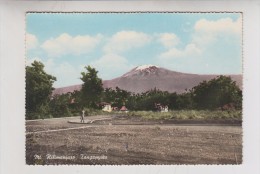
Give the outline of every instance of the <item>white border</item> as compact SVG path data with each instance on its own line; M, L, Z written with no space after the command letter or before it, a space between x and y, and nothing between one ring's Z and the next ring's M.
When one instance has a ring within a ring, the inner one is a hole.
M71 174L76 173L143 173L190 173L199 174L208 173L215 174L224 173L231 174L260 173L260 150L260 128L259 130L260 121L259 117L260 95L259 91L260 87L259 51L260 47L259 40L260 22L259 18L260 6L259 1L187 1L183 2L179 1L128 1L124 2L116 1L103 2L99 1L80 2L60 1L50 1L46 2L40 1L33 2L25 1L8 1L6 2L0 2L0 82L1 86L0 91L0 111L1 115L0 119L1 127L0 131L1 135L0 148L0 173L17 174L46 173L50 174L65 173ZM24 106L25 100L25 55L24 43L25 35L25 11L51 11L58 12L79 11L83 12L94 11L190 11L242 11L244 22L244 48L244 117L243 127L244 135L243 164L239 166L225 165L204 165L188 166L184 165L156 166L151 165L147 166L79 166L75 165L67 166L63 165L59 166L31 166L25 165L25 135L24 116L25 110Z

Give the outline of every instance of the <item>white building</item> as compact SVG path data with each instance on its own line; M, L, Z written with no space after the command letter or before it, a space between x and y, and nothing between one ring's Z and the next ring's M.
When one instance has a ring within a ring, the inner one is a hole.
M102 110L106 112L111 112L112 110L111 104L107 103L103 103L102 106Z

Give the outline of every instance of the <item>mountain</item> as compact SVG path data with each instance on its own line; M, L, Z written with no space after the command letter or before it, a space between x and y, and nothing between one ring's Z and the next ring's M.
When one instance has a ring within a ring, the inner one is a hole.
M78 85L74 85L65 87L57 88L54 89L52 95L58 95L65 94L69 92L77 91L81 90L81 86L83 85L80 84Z
M145 92L146 91L155 88L159 89L163 91L175 92L180 93L185 92L186 89L190 89L205 80L210 80L220 75L206 75L192 74L184 73L173 71L153 65L143 65L137 67L117 78L112 79L103 81L103 88L113 88L118 87L125 90L137 93ZM54 93L57 94L65 92L72 90L71 92L75 90L80 90L81 85L76 85L68 87L54 89ZM239 87L242 88L242 75L225 75L230 76L232 80L236 81Z
M180 93L185 92L185 89L190 89L198 84L204 80L209 80L219 75L203 75L183 73L172 71L167 69L152 65L143 65L135 68L120 77L110 80L106 80L102 82L105 88L109 87L114 88L117 86L122 89L133 92L138 93L146 91L150 89L156 88L164 91L175 92ZM242 87L242 75L228 75L237 83L240 88Z

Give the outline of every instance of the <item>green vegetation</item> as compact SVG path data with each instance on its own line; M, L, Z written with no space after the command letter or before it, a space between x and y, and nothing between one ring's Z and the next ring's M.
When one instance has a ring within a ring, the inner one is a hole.
M237 85L235 81L232 81L230 77L222 76L217 77L219 78L215 78L209 81L204 81L197 86L194 87L191 92L192 93L194 102L196 106L194 107L201 109L213 109L224 106L226 104L230 103L234 103L234 107L239 108L243 107L242 106L242 92Z
M117 107L119 108L125 105L129 106L129 104L133 95L132 93L121 89L117 87L115 88L117 89L106 88L103 93L102 97L102 101L104 101L112 104L113 107Z
M167 120L171 119L180 120L187 120L191 119L196 120L213 120L224 119L241 120L242 118L242 111L240 110L227 111L213 110L215 111L209 110L174 110L176 111L164 112L142 111L132 111L126 114L129 116L141 117L145 119L154 120L158 120L162 119Z
M102 81L98 76L98 71L89 66L85 67L86 71L81 73L81 79L83 83L81 91L73 91L75 92L65 94L52 96L53 84L56 78L48 74L44 70L44 65L40 62L34 61L31 66L26 66L26 119L48 118L55 117L63 117L67 116L80 115L83 108L86 112L86 115L93 115L106 114L101 109L101 102L110 103L114 107L120 108L125 105L131 112L127 115L134 116L140 116L149 119L226 119L228 118L241 119L242 101L242 92L236 84L230 77L220 76L209 81L205 81L181 94L174 93L170 93L166 91L161 91L155 88L139 94L132 93L119 88L111 89L112 88L103 89ZM169 112L164 113L156 112L157 108L155 106L156 102L164 106L168 106Z
M85 112L85 116L89 116L100 115L116 115L120 113L116 112L107 112L100 109L86 108L84 108ZM76 114L78 115L82 114L80 113Z
M41 62L35 61L34 61L31 66L26 66L26 119L31 119L51 117L49 105L50 100L52 91L53 89L52 85L56 79L55 77L48 74L44 71L44 66Z
M166 91L161 91L155 88L140 94L135 94L118 88L114 89L105 89L103 96L103 100L112 104L112 106L119 107L125 105L129 110L140 111L156 111L155 103L159 103L163 105L167 105L170 110L191 110L189 109L198 110L204 109L214 110L218 108L222 108L223 106L228 104L230 108L224 108L227 109L242 109L242 92L236 84L230 77L220 76L209 81L204 81L190 90L185 92L181 94L174 93L170 93Z
M87 106L89 108L97 108L97 103L101 102L100 101L101 95L103 91L102 81L97 75L98 71L97 71L89 66L88 66L84 68L88 71L86 72L81 72L82 77L80 78L83 82L82 88L81 91L81 99L80 101L83 106Z
M57 95L53 96L52 100L50 102L51 114L52 112L53 117L68 117L73 115L70 108L70 94L64 94L60 95Z

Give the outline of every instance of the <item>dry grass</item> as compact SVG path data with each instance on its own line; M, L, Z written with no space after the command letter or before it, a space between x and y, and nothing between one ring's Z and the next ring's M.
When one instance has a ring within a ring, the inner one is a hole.
M241 120L242 118L242 111L240 110L226 111L222 111L198 110L180 110L178 111L161 112L145 111L132 111L128 113L128 116L136 116L141 117L147 119L155 119L153 120L163 119L168 120L166 119L171 119L186 120L190 119L199 120L209 120L224 119Z

